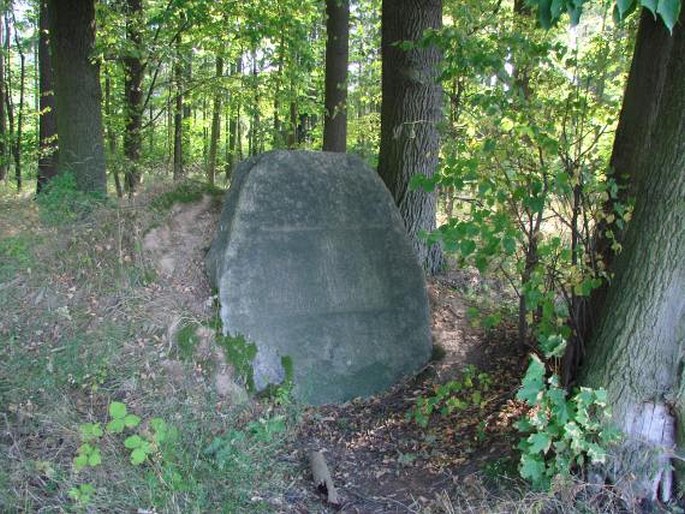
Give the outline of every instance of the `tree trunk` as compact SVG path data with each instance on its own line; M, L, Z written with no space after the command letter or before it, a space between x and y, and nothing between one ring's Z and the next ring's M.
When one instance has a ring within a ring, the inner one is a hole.
M39 147L37 193L41 192L47 184L57 173L57 128L55 114L55 105L52 64L49 47L47 2L43 0L40 3L39 26L39 56L38 60L39 70L39 110L40 114L39 125Z
M613 412L612 422L627 435L607 472L628 498L670 499L674 490L670 458L684 444L685 398L685 378L682 348L685 331L685 165L685 51L685 9L674 31L670 57L666 62L659 100L654 107L654 120L647 158L636 158L637 166L630 175L638 178L634 216L626 231L624 249L616 261L616 275L607 293L606 304L581 369L582 384L606 387ZM642 125L631 126L626 123L624 130L643 131ZM627 91L636 85L628 84ZM638 80L632 73L631 80Z
M220 137L221 115L221 110L223 90L220 86L220 81L214 94L212 119L210 140L209 147L208 156L207 177L210 184L214 184L215 180L217 159L217 154ZM220 56L216 56L216 77L219 82L223 75L223 58Z
M326 62L325 89L325 114L323 140L323 151L345 152L347 140L347 74L349 54L349 0L326 0L327 22Z
M74 173L77 189L106 195L106 179L101 107L102 94L99 78L99 67L91 58L95 34L95 12L93 0L49 0L50 39L55 82L56 115L59 138L59 155L58 168L60 172L68 171Z
M13 8L11 12L13 24L15 28L14 33L15 44L20 60L19 102L18 107L16 136L13 141L12 150L15 166L15 179L19 192L23 187L22 165L22 143L23 121L25 94L26 64L26 57L21 45L18 32L15 14Z
M625 232L614 223L607 223L606 216L614 216L617 203L626 206L635 196L639 181L638 171L641 167L641 159L647 154L661 95L668 61L672 48L673 40L664 25L644 8L640 20L639 28L613 147L607 178L614 181L617 187L616 196L608 198L603 207L605 217L598 222L593 238L593 250L597 269L608 277L613 272L616 255L615 244L622 244ZM585 343L591 339L596 328L605 304L609 282L592 291L590 298L578 298L573 310L577 336L568 343L564 357L564 381L567 385L574 380Z
M0 55L0 181L5 180L7 173L7 153L6 140L7 136L6 117L6 111L7 93L5 79L5 71L4 58ZM3 36L3 26L1 18L0 20L0 44L2 44Z
M410 190L409 185L411 178L416 175L433 176L437 168L440 144L438 126L442 116L442 90L438 78L441 56L439 50L433 45L425 47L421 45L408 49L403 48L397 43L418 41L426 30L441 28L442 0L384 0L382 7L382 87L381 136L378 171L394 198L398 206L419 261L430 274L435 274L440 270L442 262L441 250L438 245L428 246L422 237L422 233L434 231L436 223L436 192L427 192L421 189Z
M129 196L135 192L141 181L140 159L142 144L142 129L143 101L142 83L144 72L144 67L140 57L142 49L141 21L142 15L142 0L126 0L126 36L130 46L127 53L123 59L126 117L123 147L125 160L125 187Z
M180 35L178 44L177 42L176 57L174 64L174 76L176 92L175 100L174 117L173 150L173 179L176 181L181 179L184 173L183 150L183 145L184 141L183 132L184 105L183 98L183 66L181 62Z

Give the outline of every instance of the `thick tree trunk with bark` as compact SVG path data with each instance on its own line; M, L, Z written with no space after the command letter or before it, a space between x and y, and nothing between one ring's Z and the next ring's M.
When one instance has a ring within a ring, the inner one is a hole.
M349 0L326 0L327 24L325 95L325 114L323 138L323 151L345 152L347 140L347 74L349 55Z
M668 500L673 492L673 479L670 466L672 453L685 443L682 426L685 419L685 381L683 347L685 335L685 172L685 36L684 13L674 31L670 58L664 62L665 67L659 100L653 111L655 115L646 158L639 158L631 176L638 177L634 215L625 235L624 249L616 261L616 275L608 291L605 308L581 369L581 383L592 386L602 386L607 389L613 413L613 423L627 435L616 454L608 473L627 497ZM642 131L641 125L631 129L626 123L624 130ZM676 436L676 426L682 432Z
M430 177L434 175L438 164L440 142L438 125L442 118L442 90L438 78L441 55L435 46L418 46L408 49L402 47L401 42L417 42L427 29L437 29L441 27L442 0L384 0L382 7L382 87L381 136L378 171L393 196L402 216L419 261L430 274L440 271L442 259L440 247L436 245L428 246L422 238L421 233L435 230L437 194L419 189L410 191L409 184L412 176L421 174Z
M613 146L607 177L615 182L618 187L616 197L610 197L605 203L603 210L606 216L614 216L617 204L628 205L636 194L640 178L638 174L642 167L641 159L649 154L649 145L657 114L669 57L673 46L673 39L661 20L655 18L647 9L642 10L637 38ZM584 343L592 338L606 301L608 282L592 292L590 299L579 299L574 316L579 338L569 343L564 360L566 383L574 378ZM597 263L607 275L613 274L616 255L614 243L622 244L625 233L614 223L608 223L605 218L599 221L594 234L593 249ZM612 233L614 237L608 237L607 233Z
M57 174L57 128L55 114L55 103L53 77L52 62L49 48L48 21L47 4L45 0L40 2L38 54L39 78L39 110L40 114L39 127L39 152L38 165L37 192L40 193L48 182Z
M141 181L141 173L139 163L142 145L142 132L143 98L142 85L144 70L144 66L141 60L142 42L141 28L142 6L142 0L126 0L126 33L130 46L128 54L123 58L126 119L123 146L126 161L125 176L125 190L130 194L134 193Z
M50 36L54 74L57 125L59 137L59 172L69 171L74 174L77 187L82 191L106 194L106 180L101 108L101 90L98 65L91 59L95 33L95 19L94 0L48 0Z
M14 10L11 11L13 25L15 28L14 32L15 46L20 59L19 99L17 118L17 128L15 137L12 143L12 152L14 160L15 170L15 179L18 190L21 190L23 185L22 164L22 141L24 110L25 90L26 68L26 57L20 42Z

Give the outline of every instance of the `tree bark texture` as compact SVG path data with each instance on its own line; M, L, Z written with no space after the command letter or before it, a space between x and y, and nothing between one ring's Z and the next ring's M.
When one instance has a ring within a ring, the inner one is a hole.
M384 0L382 6L382 83L381 136L378 171L393 196L402 216L411 241L420 262L429 273L434 274L440 270L442 260L440 247L436 245L428 246L422 238L421 233L435 230L437 194L419 189L410 191L409 184L412 177L420 174L430 177L434 175L438 164L440 142L438 125L442 118L442 89L438 79L441 54L435 46L416 46L408 49L403 47L402 42L417 42L427 29L437 29L441 27L442 0Z
M39 110L40 114L39 127L39 147L37 191L39 194L51 179L57 174L57 129L55 113L55 103L53 77L52 63L49 46L47 2L42 0L40 4L38 53L39 79Z
M68 171L74 174L77 188L83 191L106 194L106 179L101 107L102 94L99 78L99 67L91 58L95 34L95 17L94 0L48 0L50 36L54 74L57 127L59 138L59 153L58 168L60 173Z
M323 139L323 151L345 152L347 140L347 76L349 56L349 0L326 0L327 25L326 59L325 82L325 113Z
M142 132L143 98L142 85L144 70L144 66L141 60L142 42L141 30L142 0L126 0L126 36L131 49L123 59L126 117L124 139L123 143L125 160L125 190L130 194L134 193L141 181L140 159L142 144Z
M654 127L673 39L660 19L656 19L647 9L643 9L641 16L636 43L613 146L608 175L618 186L617 198L610 198L603 208L607 215L613 214L616 202L627 205L638 189L640 177L638 173L641 168L640 159L648 155L649 142ZM618 243L623 241L623 235L616 225L611 226L603 220L598 225L595 238L595 252L607 271L612 272L615 253L612 248L613 240L604 235L611 228ZM593 313L599 313L606 298L606 287L602 287L593 292L588 313L589 318L585 323L586 328L585 339L589 339L597 320L592 317Z
M685 379L683 347L685 339L685 49L685 10L674 30L670 59L666 59L660 98L654 108L654 119L647 158L635 158L636 165L630 176L639 177L634 215L625 235L624 251L616 259L616 275L607 293L606 304L595 334L588 347L580 378L585 385L606 387L613 412L612 422L627 435L608 469L610 476L628 498L642 498L667 501L672 496L673 480L670 464L672 452L684 444L682 423L685 419ZM639 126L634 129L639 132L645 128ZM632 130L626 123L624 130ZM682 432L676 435L676 426Z

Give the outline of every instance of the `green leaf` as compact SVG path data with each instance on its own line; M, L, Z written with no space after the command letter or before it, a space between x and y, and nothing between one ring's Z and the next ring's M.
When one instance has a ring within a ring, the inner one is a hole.
M514 254L516 251L516 245L517 247L516 240L512 237L508 236L502 239L502 245L506 254L510 256Z
M79 454L74 458L73 462L73 466L75 470L77 472L88 466L88 455L86 454Z
M536 355L532 355L530 364L522 381L522 385L517 394L517 398L532 406L536 405L539 396L544 390L544 385L545 367L541 360Z
M88 423L80 425L80 429L81 435L83 440L90 440L99 438L103 435L103 431L100 423Z
M681 0L658 0L658 3L656 11L660 16L671 33L679 17L681 6Z
M130 461L133 465L139 465L143 463L147 459L147 454L144 450L140 448L136 448L131 452Z
M99 449L95 448L93 452L88 456L88 464L90 467L94 467L99 465L102 461L101 454Z
M657 10L658 0L641 0L641 5L646 8L650 10L655 17L656 17L657 13ZM616 198L616 193L612 191L612 198ZM612 184L617 191L617 189L616 185L614 182L613 184Z
M633 6L635 2L635 0L617 0L616 2L619 12L620 17L623 19L625 15Z
M123 419L127 414L127 409L125 404L117 401L110 402L109 410L109 414L111 418L116 419Z
M143 440L142 439L139 435L133 435L131 436L130 436L124 440L124 446L128 449L134 449L139 448L142 444Z
M503 131L508 132L513 129L514 125L514 121L507 117L506 117L502 119L500 123L500 127Z
M545 464L541 457L535 455L523 454L521 458L521 462L519 470L521 476L525 479L531 480L534 483L540 483L544 477L545 469Z
M552 442L550 437L547 433L541 432L536 433L532 434L528 437L527 441L529 444L529 453L539 453L546 454L550 447Z
M108 432L113 434L117 434L123 432L125 425L123 419L118 418L112 420L108 423L106 427Z
M127 428L133 428L139 425L141 421L141 418L137 416L132 414L128 414L123 420L124 424Z
M460 247L460 251L462 255L466 257L474 252L476 248L476 243L472 240L468 239L461 241Z

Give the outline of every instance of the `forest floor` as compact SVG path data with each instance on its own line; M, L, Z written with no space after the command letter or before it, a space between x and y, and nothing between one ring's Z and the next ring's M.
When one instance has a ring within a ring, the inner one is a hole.
M304 407L296 405L283 390L268 398L248 398L216 341L216 300L205 278L203 258L213 236L221 206L221 193L190 183L179 188L155 187L137 197L66 216L53 205L38 205L31 198L8 194L0 199L0 456L0 512L329 512L370 513L415 512L573 512L569 498L584 494L582 483L564 495L531 493L517 477L515 417L522 411L514 396L526 367L528 350L516 344L512 295L474 273L453 269L429 282L436 358L416 377L381 395L336 406ZM143 464L133 465L124 437L112 431L90 438L86 423L108 424L113 402L122 402L142 420L139 426L127 428L124 435L138 434L149 443ZM339 505L331 505L313 483L307 457L310 451L322 451L341 499ZM97 448L100 457L79 468L74 457ZM157 438L154 417L164 420L170 436Z

